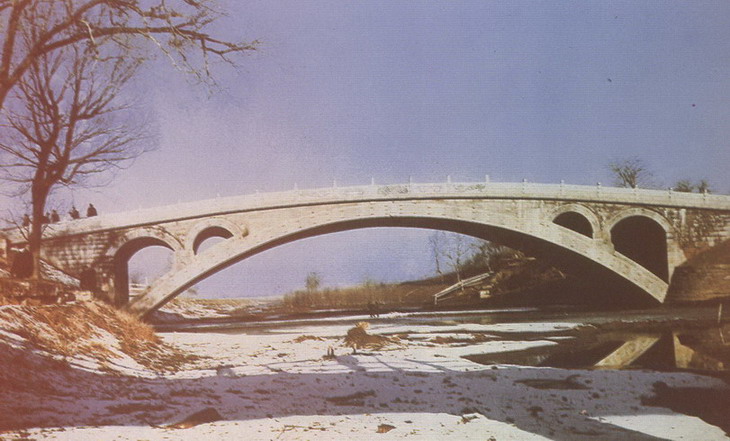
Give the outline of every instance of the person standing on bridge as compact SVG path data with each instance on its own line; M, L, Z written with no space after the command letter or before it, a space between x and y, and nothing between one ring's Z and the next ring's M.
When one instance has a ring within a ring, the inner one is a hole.
M93 217L98 215L97 211L93 204L90 203L87 209L87 217Z
M51 211L50 220L51 223L55 223L60 222L60 217L56 210L55 209Z
M80 218L80 214L78 210L77 210L75 206L72 206L72 208L69 212L70 217L75 220Z

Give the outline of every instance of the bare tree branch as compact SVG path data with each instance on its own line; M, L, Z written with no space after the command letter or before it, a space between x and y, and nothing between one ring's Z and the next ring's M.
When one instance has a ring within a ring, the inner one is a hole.
M609 164L609 168L613 175L615 185L620 187L637 188L640 186L646 188L652 186L652 177L653 175L645 163L639 157L632 157L630 158L613 162Z
M0 56L0 109L4 107L7 96L39 58L84 41L96 50L96 56L102 59L109 54L121 52L139 58L149 57L155 54L134 42L149 42L169 58L175 67L190 74L203 81L212 79L209 68L210 56L215 56L225 62L231 62L228 55L245 53L256 49L258 42L232 42L212 35L206 30L223 15L217 8L214 0L150 0L146 1L104 0L18 0L0 2L0 34L2 38L2 52Z
M144 127L129 120L130 105L121 101L123 88L141 64L138 59L118 57L107 62L95 62L93 46L68 46L39 58L31 67L15 92L10 96L12 111L6 112L7 127L13 130L0 140L0 157L7 158L12 167L3 167L0 177L31 192L32 214L29 235L30 250L34 258L34 275L38 276L43 219L48 198L55 186L87 185L90 177L120 166L146 151Z

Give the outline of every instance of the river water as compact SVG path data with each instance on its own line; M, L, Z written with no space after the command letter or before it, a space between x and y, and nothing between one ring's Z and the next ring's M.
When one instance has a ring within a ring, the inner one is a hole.
M555 322L574 324L563 329L541 333L516 331L508 332L489 332L488 338L520 341L549 338L559 344L511 352L469 355L468 359L478 363L575 368L638 368L662 370L684 369L706 371L727 372L730 365L730 321L725 316L719 317L718 306L696 306L692 307L667 307L645 310L619 311L589 311L570 308L550 308L546 309L526 308L456 311L399 311L385 312L376 318L363 314L334 311L322 311L296 316L271 316L265 319L237 318L181 322L155 325L159 331L212 332L232 334L258 334L289 327L336 325L354 325L361 321L407 328L411 326L433 326L436 331L440 327L458 324L478 324L482 325L505 324L522 325L523 329Z

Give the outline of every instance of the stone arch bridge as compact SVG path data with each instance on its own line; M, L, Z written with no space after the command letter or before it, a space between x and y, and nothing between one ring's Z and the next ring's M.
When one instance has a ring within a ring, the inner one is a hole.
M146 315L203 279L246 258L271 248L303 238L352 229L375 227L411 227L444 230L470 235L521 250L528 254L547 257L559 268L658 302L664 301L674 269L696 253L730 237L730 196L609 187L522 183L493 183L485 182L341 187L228 197L106 215L50 225L44 233L43 259L76 278L88 267L96 269L101 292L118 305L125 305L138 315ZM127 263L133 254L147 246L163 246L173 251L174 262L170 270L129 303ZM16 230L8 235L7 247L24 246L23 235ZM200 244L214 236L226 239L202 250Z

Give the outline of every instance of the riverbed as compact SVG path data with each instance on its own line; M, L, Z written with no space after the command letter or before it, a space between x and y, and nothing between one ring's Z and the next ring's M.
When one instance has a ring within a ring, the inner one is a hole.
M33 438L78 440L83 439L266 439L484 439L505 440L549 439L654 440L726 440L730 390L724 366L656 365L617 362L620 366L595 366L636 335L656 337L655 347L642 353L660 352L653 359L694 350L702 346L683 336L698 331L730 332L716 323L716 311L706 307L673 311L663 310L602 313L561 310L521 310L383 313L378 319L360 314L323 316L292 321L246 322L182 327L161 333L165 341L199 358L178 372L163 374L136 372L108 375L96 373L83 381L97 382L105 394L74 397L47 397L46 408L64 408L62 413L47 411L59 424L25 431L21 435ZM348 347L344 339L349 329L367 321L366 334L381 337L380 347ZM720 339L710 352L687 360L718 357L723 347ZM589 341L602 347L581 355L579 349L590 347ZM612 346L602 337L613 332L624 337L611 337ZM683 345L678 353L667 341ZM194 423L179 424L192 415Z

